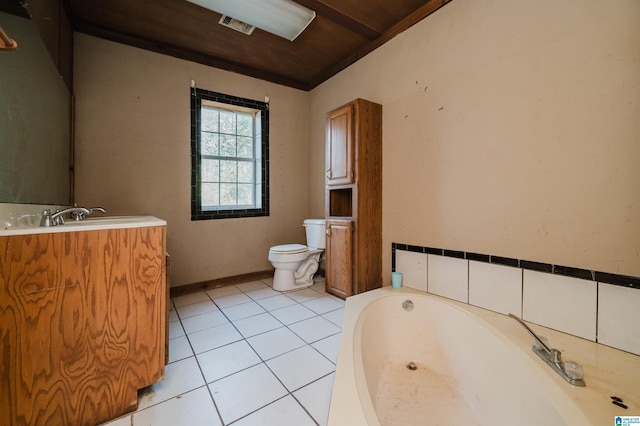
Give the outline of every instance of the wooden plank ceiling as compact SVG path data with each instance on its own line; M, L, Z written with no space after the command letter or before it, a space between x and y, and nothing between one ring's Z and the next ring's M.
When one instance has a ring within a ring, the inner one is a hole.
M294 0L299 4L316 11L317 16L302 34L292 42L258 29L249 36L217 24L221 15L184 0L66 0L66 5L74 30L129 45L235 72L303 90L310 90L446 4L448 0Z

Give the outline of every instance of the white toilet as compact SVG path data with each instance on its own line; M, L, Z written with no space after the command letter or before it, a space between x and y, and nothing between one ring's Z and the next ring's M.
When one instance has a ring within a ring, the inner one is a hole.
M325 233L325 219L306 219L303 226L306 228L306 236L307 246L299 244L288 244L271 247L269 251L268 259L275 268L275 272L273 282L273 289L279 291L286 291L306 287L313 284L313 276L318 269L321 256L326 246Z

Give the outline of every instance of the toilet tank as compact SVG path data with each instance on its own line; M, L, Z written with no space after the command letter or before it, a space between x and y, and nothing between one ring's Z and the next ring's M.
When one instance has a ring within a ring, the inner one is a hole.
M307 246L311 249L323 249L326 247L325 230L325 219L305 219L303 225L306 231L306 238Z

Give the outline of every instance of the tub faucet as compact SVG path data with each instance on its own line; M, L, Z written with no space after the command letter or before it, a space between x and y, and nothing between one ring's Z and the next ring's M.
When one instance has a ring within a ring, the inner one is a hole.
M57 210L54 214L48 208L42 212L42 216L40 226L48 227L51 226L64 225L63 215L68 213L71 214L77 214L86 215L91 214L93 210L98 210L104 212L104 209L100 208L94 208L90 209L82 207L73 207L62 210Z
M577 363L570 361L562 361L561 356L561 352L557 349L551 348L538 336L516 315L509 313L509 316L517 321L531 334L536 341L532 348L533 352L537 354L548 365L566 381L571 384L577 386L585 386L585 383L582 377L582 367Z

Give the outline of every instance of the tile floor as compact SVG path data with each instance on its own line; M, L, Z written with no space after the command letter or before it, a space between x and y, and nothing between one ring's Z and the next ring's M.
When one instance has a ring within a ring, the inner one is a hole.
M173 426L222 425L246 426L251 425L326 425L341 331L344 301L324 292L324 279L305 289L282 293L272 290L270 279L245 283L181 296L171 300L170 325L170 362L165 368L165 380L140 392L138 410L106 424L112 426L169 425Z

